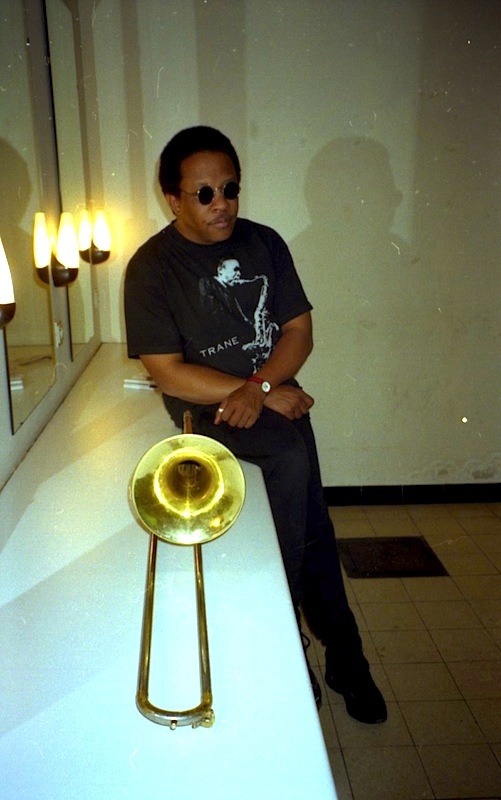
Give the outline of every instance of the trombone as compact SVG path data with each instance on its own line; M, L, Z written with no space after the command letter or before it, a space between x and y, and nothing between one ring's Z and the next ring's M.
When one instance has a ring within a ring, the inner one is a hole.
M183 433L161 441L148 450L139 461L130 481L129 497L132 510L139 524L150 534L136 699L138 710L149 720L176 730L177 726L211 727L215 718L213 708L202 554L202 544L219 537L229 529L240 513L245 495L245 482L241 467L234 455L216 440L193 433L191 412L185 412L183 420ZM149 681L153 620L157 551L158 539L172 544L193 546L197 609L200 681L201 696L199 704L190 710L170 711L154 705L149 699Z

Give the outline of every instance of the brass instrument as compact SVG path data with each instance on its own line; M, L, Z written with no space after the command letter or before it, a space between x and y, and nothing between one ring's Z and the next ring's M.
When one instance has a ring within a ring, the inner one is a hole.
M174 729L179 726L210 727L215 719L213 710L202 556L201 545L222 535L233 524L241 510L245 494L245 482L241 467L234 455L220 443L209 437L193 434L191 413L185 412L183 433L161 441L148 450L139 461L131 479L129 493L132 509L140 525L150 534L136 703L139 710L147 719ZM200 703L192 709L181 711L169 711L153 705L149 700L148 695L155 585L157 545L159 539L172 544L193 546L197 604L201 696Z

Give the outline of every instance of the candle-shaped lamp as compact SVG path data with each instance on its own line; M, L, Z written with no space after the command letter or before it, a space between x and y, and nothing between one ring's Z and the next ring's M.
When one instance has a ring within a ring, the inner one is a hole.
M4 328L13 318L15 313L16 308L12 278L6 254L1 238L0 239L0 328Z
M78 238L80 255L83 260L89 263L97 264L105 262L110 257L111 243L111 236L105 212L102 209L95 212L93 221L92 223L88 211L83 211L81 219Z

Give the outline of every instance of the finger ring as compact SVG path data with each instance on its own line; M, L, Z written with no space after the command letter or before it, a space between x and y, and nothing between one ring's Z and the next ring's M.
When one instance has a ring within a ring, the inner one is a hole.
M224 410L224 408L220 407L218 408L218 412L222 413Z

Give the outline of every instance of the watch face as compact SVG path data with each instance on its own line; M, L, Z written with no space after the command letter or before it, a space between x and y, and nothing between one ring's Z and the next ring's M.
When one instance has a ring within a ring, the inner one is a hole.
M263 381L263 382L261 385L262 391L266 393L269 393L271 390L271 386L269 382L267 381Z

